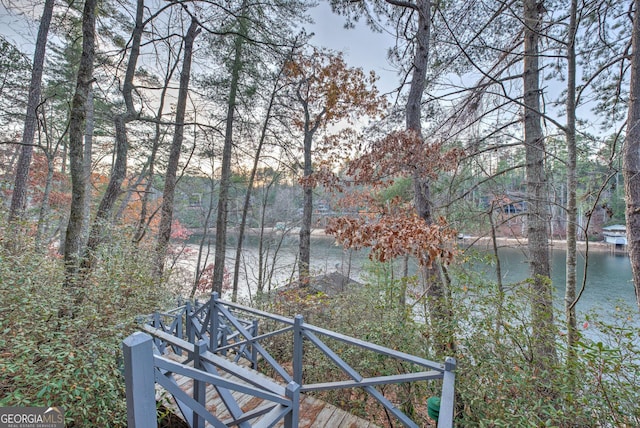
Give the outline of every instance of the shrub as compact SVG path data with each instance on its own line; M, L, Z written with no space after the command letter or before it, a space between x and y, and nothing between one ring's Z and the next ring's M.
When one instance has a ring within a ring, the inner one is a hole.
M575 352L568 352L562 333L556 334L557 362L546 372L541 372L531 349L531 334L530 303L533 299L528 283L514 284L500 294L497 285L484 280L475 281L465 274L463 284L452 286L454 317L458 325L456 392L458 399L456 425L474 427L552 426L563 427L640 426L640 412L637 406L640 395L637 387L640 374L639 355L640 335L632 320L633 309L620 307L616 310L617 318L613 323L606 323L592 315L589 327L589 336L583 335ZM556 326L548 326L558 332L562 332L564 316L558 312L555 317Z
M574 353L567 351L562 330L563 315L556 314L555 325L547 326L556 332L556 362L543 372L532 350L530 306L533 299L527 282L506 286L504 291L471 270L452 267L450 293L453 323L447 326L454 333L456 348L453 356L457 359L456 382L456 427L511 427L530 426L587 427L640 426L640 390L640 334L634 309L620 305L615 310L613 322L606 322L594 315L589 316L587 335L583 335ZM410 306L401 305L399 295L407 284L409 291L418 291L410 280L394 280L385 265L372 265L366 286L329 299L324 295L306 294L295 291L270 303L269 310L292 316L296 313L305 313L305 322L435 361L429 345L430 326L426 323L421 299L410 301ZM331 348L363 376L375 376L404 372L405 368L368 352L356 350L336 342L328 342ZM440 385L436 382L422 382L398 387L385 387L383 393L408 413L416 412L424 421L426 397L438 394ZM374 407L365 393L358 390L323 392L321 398L373 420L380 425L390 425L379 408ZM305 346L305 383L343 380L344 376L329 360L311 346ZM271 340L268 345L281 361L291 361L291 336Z
M267 303L264 309L291 317L303 313L305 322L393 349L428 358L424 337L424 325L414 319L407 307L400 304L400 295L407 284L407 279L396 280L389 274L390 264L373 264L368 267L370 272L367 283L330 298L324 294L311 292L307 288L294 289L278 294L278 298ZM416 370L415 366L365 350L319 335L320 339L363 377L373 377L409 373ZM398 423L365 391L358 389L344 389L314 393L317 397L367 419L381 426L394 426ZM441 385L438 381L420 382L380 386L380 391L405 413L420 420L426 418L426 399L440 389ZM347 380L348 376L312 344L305 342L303 375L305 384ZM265 342L266 349L285 367L289 367L292 356L292 335L279 335ZM272 331L269 326L261 324L261 331Z
M24 242L18 253L0 247L0 353L0 406L61 406L65 409L67 425L81 427L112 426L126 426L126 407L121 362L121 341L136 328L135 322L136 316L163 307L169 294L165 288L151 280L151 262L144 252L124 240L114 239L100 251L97 268L84 281L82 304L74 307L72 317L59 315L60 311L69 301L69 290L63 288L63 263L59 258L38 252L32 243Z

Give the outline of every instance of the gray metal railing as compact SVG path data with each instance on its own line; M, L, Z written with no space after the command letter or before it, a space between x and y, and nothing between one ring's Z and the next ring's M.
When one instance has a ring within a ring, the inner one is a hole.
M419 424L404 413L378 390L375 386L441 379L442 383L438 428L453 427L455 391L455 359L447 358L444 363L438 363L304 323L303 317L299 315L292 319L221 300L215 292L209 301L203 304L186 305L169 312L149 317L143 328L146 333L136 333L125 340L125 375L127 379L127 402L130 426L155 426L155 402L153 402L153 423L135 418L141 412L149 417L151 403L147 403L139 390L152 391L155 381L173 395L186 421L193 427L203 427L205 421L216 427L236 425L245 428L253 426L250 421L262 416L259 426L269 426L283 419L286 428L298 426L299 393L360 387L376 400L404 426L417 428ZM382 356L408 363L415 369L406 373L385 376L365 377L343 360L338 353L327 344L327 340L335 341ZM347 376L350 380L305 384L303 377L305 348L307 344L314 346ZM292 368L290 373L264 348L263 341L292 332ZM206 410L205 384L214 385L230 415L229 420L221 421ZM233 390L265 400L268 404L247 413L242 412L231 396ZM247 360L257 370L259 362L268 364L281 381L271 380L256 376L254 371L237 364L241 358ZM188 358L184 363L193 362L193 368L153 353L154 344L158 354L170 347L177 355L186 350ZM180 389L173 378L174 373L194 379L193 395L189 396ZM262 319L277 327L271 331L258 334L258 319ZM221 372L230 373L241 381L236 382L223 378ZM135 382L144 384L136 392ZM229 351L234 353L233 362L229 358Z
M257 368L257 356L247 354L253 352L245 343L235 345L239 341L240 333L234 330L217 316L211 317L214 312L215 300L211 299L204 303L197 301L193 303L189 302L166 312L157 312L140 319L139 323L143 325L149 325L163 332L169 333L177 338L184 339L191 343L195 343L205 339L208 343L208 349L218 349L222 355L226 355L227 350L236 350L236 362L242 357L254 362L254 368ZM236 317L243 329L253 335L257 334L258 320L246 320ZM167 342L156 337L154 341L160 353L165 354ZM182 351L179 346L171 345L174 353L181 355ZM213 331L218 333L214 335L209 333Z

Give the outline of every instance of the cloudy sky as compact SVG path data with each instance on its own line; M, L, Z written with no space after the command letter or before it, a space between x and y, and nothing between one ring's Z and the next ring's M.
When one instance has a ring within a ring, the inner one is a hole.
M311 13L316 23L308 29L315 34L312 40L313 44L344 52L346 61L352 66L361 67L366 72L373 70L381 78L378 85L379 89L384 92L391 91L397 87L398 79L396 73L387 62L387 51L394 43L393 35L386 33L378 33L371 31L364 23L358 23L355 29L344 29L345 18L331 12L330 7L327 2L322 1Z
M386 33L376 33L370 30L366 25L359 23L356 28L348 30L344 28L344 18L331 12L330 6L324 1L320 1L319 5L311 11L315 24L306 29L315 34L312 40L313 44L344 52L346 61L352 66L361 67L366 72L373 70L380 76L379 89L386 92L395 89L398 79L395 73L388 64L386 57L388 48L393 45L393 35ZM0 33L6 36L18 45L20 49L28 55L32 55L37 31L37 22L31 21L25 16L18 16L14 14L7 13L4 2L0 0ZM19 5L27 15L36 15L40 12L25 7L26 2L16 1L13 5Z

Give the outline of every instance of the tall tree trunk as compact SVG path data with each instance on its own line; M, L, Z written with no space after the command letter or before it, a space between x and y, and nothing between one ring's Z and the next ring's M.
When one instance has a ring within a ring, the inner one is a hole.
M272 112L278 91L278 87L280 83L280 78L283 68L275 79L274 86L272 90L269 102L256 151L248 183L243 205L241 223L239 227L239 234L236 252L232 291L232 302L237 300L239 276L242 251L244 234L245 230L255 177L257 172L263 146L266 139Z
M524 0L524 63L523 67L524 95L524 135L526 163L526 185L528 197L528 209L527 220L529 260L532 277L531 285L532 305L532 323L533 345L532 354L545 367L545 361L551 361L555 355L553 327L553 311L550 272L548 232L548 205L546 195L546 179L544 165L545 146L541 123L540 102L539 33L541 26L542 3L537 0Z
M85 270L91 269L95 260L95 252L103 239L104 226L109 220L117 198L121 191L121 185L126 175L127 166L128 146L126 124L137 117L133 101L133 80L140 51L140 45L143 29L144 0L137 0L136 21L132 36L132 45L123 84L123 97L126 108L125 112L117 115L113 118L115 131L115 145L116 149L115 158L107 188L97 210L93 224L91 228L82 263Z
M263 293L266 284L268 287L267 291L270 292L272 288L272 281L275 268L275 263L285 238L287 235L285 230L275 242L275 248L273 248L274 243L270 240L266 246L264 237L265 233L265 220L267 209L267 204L271 189L277 183L277 178L274 177L264 189L261 206L260 225L258 243L258 265L259 269L257 281L257 288L258 294ZM269 253L273 247L272 263L268 266L269 257ZM296 262L295 259L293 265L295 266Z
M85 184L86 188L85 193L85 197L83 213L82 236L82 242L88 242L91 216L91 195L92 185L91 181L92 159L93 137L95 121L94 120L94 95L93 90L90 86L87 104L87 111L85 132L84 139L84 164Z
M299 253L298 266L299 284L304 285L308 284L310 277L310 241L313 211L313 187L306 182L303 185L303 209L302 220L299 235ZM304 149L304 178L308 177L313 173L312 164L312 144L314 133L318 126L310 127L308 110L305 105L305 120L304 139L303 143Z
M194 281L190 295L190 298L193 299L198 289L203 273L207 266L209 258L211 246L209 231L209 226L211 215L214 209L214 200L213 196L215 188L215 181L212 173L211 181L209 202L204 222L202 237L200 240L198 254L196 262L196 267ZM206 255L205 252L205 243L206 245ZM204 263L203 260L203 253L204 255Z
M313 188L306 179L303 185L303 211L299 237L298 280L300 285L307 285L310 279L310 268L311 232L313 213ZM305 179L310 177L313 172L312 163L312 150L313 138L323 121L326 113L324 108L312 123L308 97L304 98L298 90L297 96L304 109L304 125L303 154L304 158L303 173Z
M410 88L406 108L406 128L422 138L422 99L426 84L426 75L428 66L429 56L431 13L431 0L417 0L416 5L416 10L418 17L418 25L415 40L415 49ZM435 332L434 343L437 348L446 352L453 347L453 343L447 331L450 315L445 296L444 284L438 264L434 260L430 267L425 266L422 270L426 289L426 294L429 304L431 322ZM422 177L417 173L413 176L414 203L418 216L429 225L433 224L431 188L430 180ZM426 140L423 144L427 144Z
M49 201L53 183L54 168L55 168L53 156L55 152L53 153L46 153L47 163L47 174L42 199L40 211L38 219L36 236L35 239L36 246L42 248L43 240L45 233L48 218L50 211L50 206Z
M493 254L496 260L496 274L498 290L501 300L504 293L504 288L502 274L502 268L500 260L497 240L495 220L494 219L494 214L497 209L492 201L490 208L488 212L488 218L491 230L491 238L492 244Z
M69 151L70 169L72 184L72 195L71 206L65 241L64 259L66 268L66 286L73 285L78 268L81 245L83 215L86 190L83 151L83 139L85 128L87 101L93 77L93 65L95 49L95 12L97 0L86 0L83 11L82 32L83 39L82 44L82 52L78 72L76 90L72 100L69 127Z
M430 25L430 0L418 0L418 28L416 36L416 44L413 62L413 70L408 98L406 108L406 128L414 132L422 138L422 128L421 123L422 117L422 99L426 83L426 74L428 65L429 51ZM428 224L432 223L430 184L428 180L420 178L418 174L413 177L414 193L414 205L419 216Z
M148 224L150 220L149 213L149 199L152 192L155 173L155 163L159 146L159 141L158 134L156 134L148 160L148 170L146 173L146 181L141 201L141 206L138 220L136 226L136 231L132 240L135 243L139 243L145 236L148 228Z
M49 223L50 209L50 196L53 189L53 180L55 168L55 159L60 145L65 138L68 128L64 132L60 137L57 142L53 143L50 138L48 130L48 125L45 116L42 114L42 131L44 134L46 142L46 149L43 151L47 161L47 173L38 220L35 241L37 247L44 249L46 248L44 240L50 225Z
M640 308L640 0L634 0L634 13L632 43L631 72L631 78L626 140L623 151L623 175L625 188L626 210L626 226L629 254L638 307Z
M426 84L426 77L429 55L431 12L431 5L430 0L418 0L416 3L417 7L416 11L418 15L418 26L415 41L416 44L413 61L413 70L411 78L410 88L406 108L406 127L420 135L422 130L421 122L422 108L422 99ZM416 207L421 217L429 221L431 220L431 214L430 199L420 200L420 205ZM420 197L417 193L416 197Z
M193 47L195 38L199 32L199 25L193 18L184 39L184 52L176 110L176 115L174 133L165 178L161 211L161 216L157 246L156 274L159 278L163 272L166 254L170 240L173 214L173 210L177 171L184 137L184 125L189 86Z
M240 19L240 29L239 33L236 37L234 47L234 61L232 66L230 88L227 109L227 113L225 125L225 137L224 141L218 202L216 222L216 238L213 279L213 291L217 292L221 294L223 286L226 257L227 223L229 198L231 182L231 163L233 143L233 130L235 114L237 93L242 67L242 49L247 31L243 16Z
M577 164L576 135L576 62L575 42L577 27L577 0L571 0L570 19L568 31L567 56L568 66L567 71L567 99L566 103L567 115L567 122L565 132L565 136L567 148L567 227L566 240L567 244L566 265L565 312L567 330L567 344L572 357L575 357L575 345L578 339L575 305L576 296L577 240L577 181L576 168Z
M31 79L29 89L29 94L22 137L22 144L19 156L9 214L9 223L23 217L26 204L27 185L33 150L34 139L37 117L37 108L40 102L41 94L41 85L48 33L52 17L54 5L54 0L45 0L36 42Z
M259 237L258 246L258 263L257 294L260 295L264 290L265 283L265 279L267 276L265 271L267 263L267 254L264 254L264 225L265 223L266 209L264 201L261 207L261 216ZM268 291L271 291L271 287L269 282L269 287ZM270 247L271 246L267 246L267 253ZM266 200L263 197L263 201Z

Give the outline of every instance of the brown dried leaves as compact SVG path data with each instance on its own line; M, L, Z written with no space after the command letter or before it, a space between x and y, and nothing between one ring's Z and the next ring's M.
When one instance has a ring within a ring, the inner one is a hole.
M413 256L422 265L430 267L434 260L451 261L454 255L454 247L452 243L456 232L449 228L443 218L434 224L428 225L425 221L415 215L385 215L376 219L345 217L330 219L326 232L335 236L339 243L351 248L371 247L370 258L383 262L389 261L406 254Z

